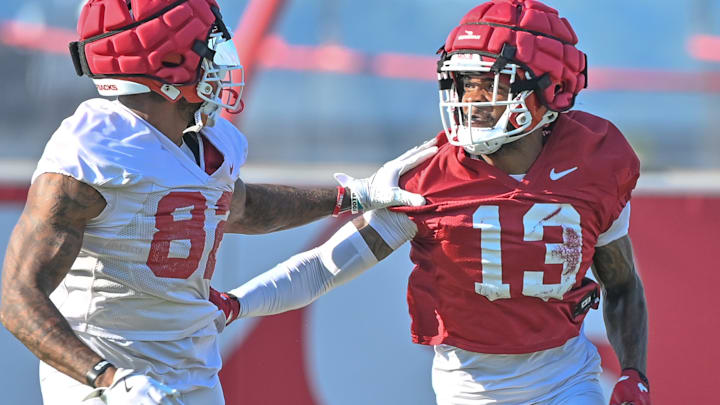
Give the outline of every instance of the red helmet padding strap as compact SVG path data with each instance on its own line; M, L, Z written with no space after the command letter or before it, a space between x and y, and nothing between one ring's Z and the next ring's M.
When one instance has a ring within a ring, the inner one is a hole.
M539 80L547 74L550 81L546 87L533 86L545 106L554 111L564 111L570 109L574 103L575 96L586 86L587 78L586 55L576 48L577 37L569 22L564 18L559 17L558 12L554 9L534 0L493 0L474 8L463 17L460 23L449 35L443 49L443 59L455 53L464 52L478 53L491 60L505 59L522 67L530 74L532 80ZM514 56L503 55L501 50L507 45L515 49ZM547 83L535 83L541 86Z
M125 78L145 84L159 81L150 87L156 91L162 83L184 85L196 83L200 77L200 66L202 59L202 47L198 47L198 42L206 43L219 14L215 0L131 0L132 15L125 0L90 0L83 8L78 23L79 41L69 45L77 71L94 78L110 77ZM152 80L138 80L145 77Z

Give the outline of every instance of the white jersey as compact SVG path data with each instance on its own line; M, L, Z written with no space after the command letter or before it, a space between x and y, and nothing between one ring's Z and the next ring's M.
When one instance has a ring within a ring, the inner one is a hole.
M74 330L103 338L130 340L167 341L216 332L214 321L222 318L221 312L208 300L210 279L214 270L216 251L222 238L234 186L247 153L247 140L229 121L219 118L214 127L203 129L202 134L223 156L223 163L213 174L207 174L172 141L118 102L101 99L92 99L81 104L74 115L63 121L48 143L32 179L43 173L61 173L88 184L100 192L107 202L106 209L86 226L81 251L64 280L50 297Z

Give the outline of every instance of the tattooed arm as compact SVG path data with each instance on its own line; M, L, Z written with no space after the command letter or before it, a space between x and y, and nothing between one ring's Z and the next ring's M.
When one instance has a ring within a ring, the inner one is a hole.
M633 368L645 374L647 357L647 310L642 282L635 270L632 248L628 235L604 246L596 248L593 260L593 269L597 278L602 283L605 300L604 305L604 317L608 337L618 357L622 368Z
M337 188L324 188L304 189L287 186L264 184L245 184L239 179L236 184L225 231L230 233L259 234L272 232L291 228L309 223L332 213L336 203ZM348 193L345 193L343 200L343 210L347 209L350 203Z
M49 295L59 284L66 275L80 250L85 226L88 220L97 216L105 207L105 200L95 189L70 177L58 174L47 173L38 177L30 188L26 206L11 236L4 261L2 279L2 304L0 308L0 319L5 327L12 333L40 359L60 371L85 384L85 373L102 358L77 338L70 326L50 300ZM96 386L109 386L116 369L110 368L96 380Z
M224 232L252 234L267 233L299 226L331 214L336 204L337 188L302 189L286 186L263 184L245 184L239 179L236 184L229 215ZM346 190L342 203L342 210L346 210L350 204L350 191L358 203L360 211L369 211L390 206L403 205L419 206L426 202L422 196L399 189L398 184L399 176L430 158L437 152L436 139L431 140L409 150L398 157L386 163L371 176L363 179L355 179L343 173L336 173L335 177Z

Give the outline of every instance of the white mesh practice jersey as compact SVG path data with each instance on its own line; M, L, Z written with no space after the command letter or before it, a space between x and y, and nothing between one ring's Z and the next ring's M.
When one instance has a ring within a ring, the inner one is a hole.
M48 143L33 176L33 181L43 173L61 173L93 186L105 198L107 205L103 212L87 224L81 250L70 271L52 295L52 300L75 330L102 337L135 340L177 340L209 328L221 313L208 300L210 278L214 271L216 251L221 241L234 186L247 153L247 140L230 122L219 118L214 127L203 129L204 142L214 146L223 164L211 174L207 174L172 141L118 102L101 99L92 99L81 104L74 115L63 121Z

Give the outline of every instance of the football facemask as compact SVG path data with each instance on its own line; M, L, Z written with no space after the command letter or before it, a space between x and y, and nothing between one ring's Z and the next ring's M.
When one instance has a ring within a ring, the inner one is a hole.
M439 68L438 78L440 83L439 104L441 119L449 143L462 147L473 155L492 154L504 144L514 141L553 121L557 116L557 112L547 111L535 126L531 126L535 118L525 102L534 90L526 90L514 94L510 88L522 72L517 64L508 63L500 69L493 69L494 61L483 61L479 54L469 53L458 53L445 60ZM472 78L481 76L490 79L491 85L482 97L463 100L465 92L464 84Z
M197 87L197 95L206 102L214 104L219 108L224 108L232 112L240 109L242 91L244 87L244 70L239 60L237 51L232 40L224 37L221 32L211 34L208 43L208 48L214 52L213 59L203 58L202 65L203 75ZM240 79L236 83L233 78Z
M194 115L195 125L188 128L183 132L197 132L204 126L213 126L222 107L232 113L236 113L242 111L242 104L241 97L244 86L244 70L239 60L237 51L232 40L226 38L222 32L212 33L208 41L208 48L214 53L211 60L206 57L202 60L201 68L203 72L202 76L197 86L197 96L204 101ZM237 82L232 79L239 78Z

